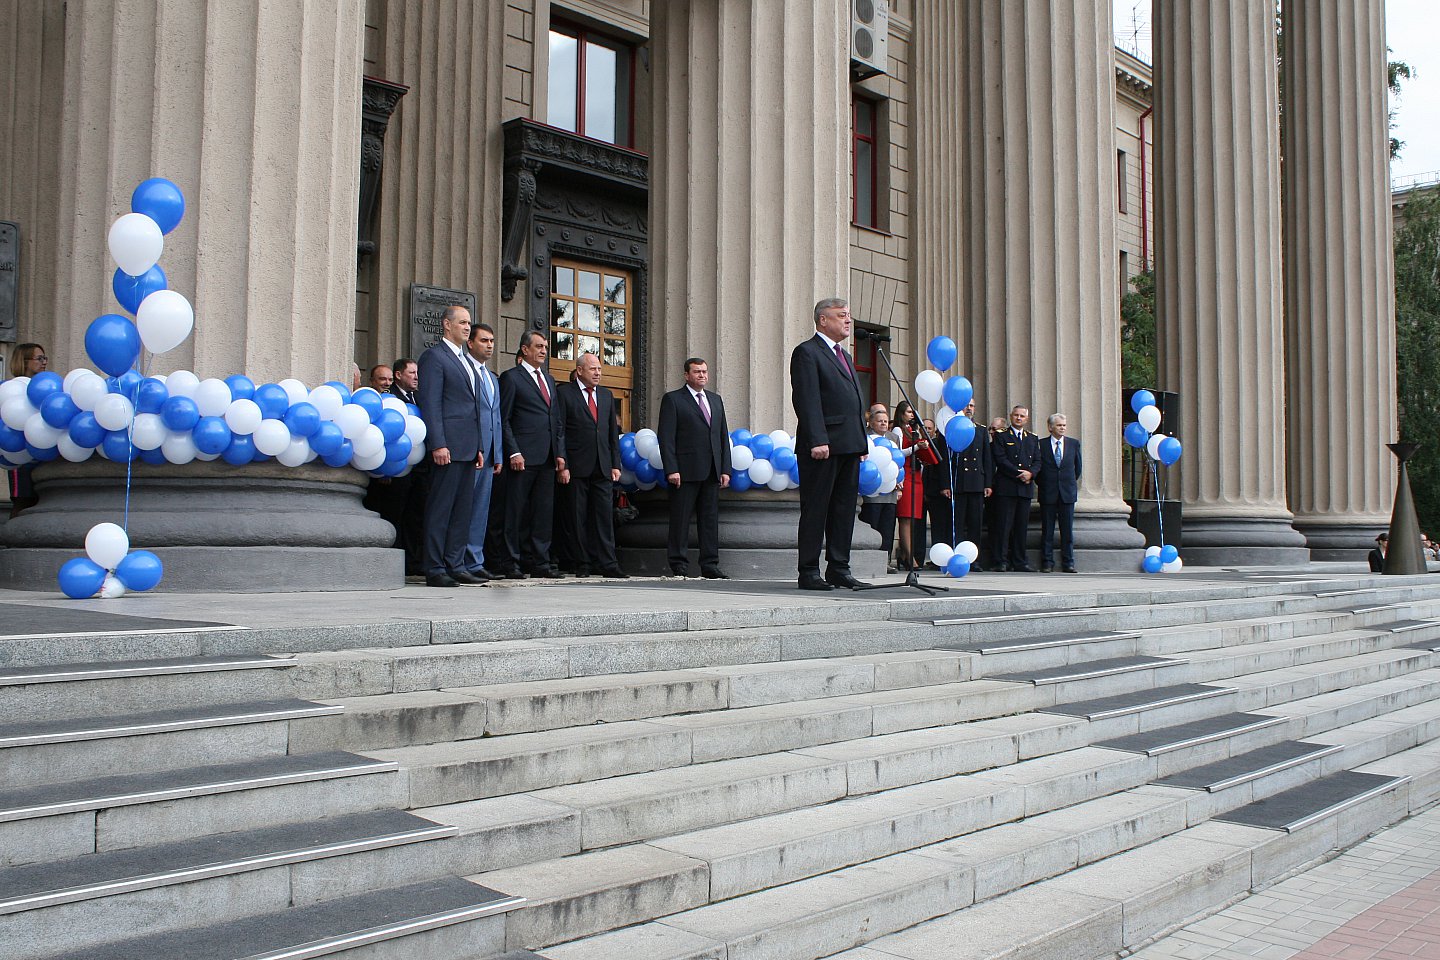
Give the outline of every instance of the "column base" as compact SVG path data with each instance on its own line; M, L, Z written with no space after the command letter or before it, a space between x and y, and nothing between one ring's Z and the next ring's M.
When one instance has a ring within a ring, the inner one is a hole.
M1375 537L1388 529L1388 520L1383 519L1360 522L1330 522L1318 520L1304 520L1297 518L1293 527L1305 537L1311 559L1317 561L1364 561L1370 551L1376 547Z
M1306 564L1311 558L1305 539L1286 519L1257 517L1215 517L1195 518L1187 514L1183 522L1181 556L1187 564L1205 566L1253 566Z

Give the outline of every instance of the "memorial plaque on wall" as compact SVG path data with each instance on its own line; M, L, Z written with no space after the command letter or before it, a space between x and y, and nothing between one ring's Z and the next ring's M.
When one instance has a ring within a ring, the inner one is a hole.
M20 237L18 224L7 221L0 221L0 341L14 342L17 338L18 297Z
M411 284L409 299L409 355L415 357L441 339L443 314L446 307L457 303L464 306L475 316L477 299L475 294L469 292L419 284Z

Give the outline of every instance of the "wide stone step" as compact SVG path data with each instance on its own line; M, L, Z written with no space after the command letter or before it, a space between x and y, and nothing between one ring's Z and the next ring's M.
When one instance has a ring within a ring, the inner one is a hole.
M325 957L347 960L369 960L381 956L423 957L427 960L472 960L492 956L504 950L504 913L519 905L519 901L457 878L447 878L361 894L301 908L283 909L245 919L73 950L68 948L34 956L57 960L194 960L201 958L244 957L248 960L290 960ZM377 949L397 952L376 953Z
M0 914L6 933L0 941L0 960L14 960L45 955L61 942L72 948L103 944L119 929L130 935L148 935L198 923L216 923L333 898L328 877L366 869L379 858L398 853L413 858L420 852L404 848L453 835L456 830L393 809L224 834L11 869L0 874Z
M1313 762L1342 750L1341 746L1285 740L1268 746L1170 775L1154 781L1159 786L1170 786L1214 792L1236 786L1286 769Z
M1343 771L1270 796L1216 816L1219 821L1292 833L1308 825L1356 806L1367 800L1398 789L1408 782L1408 778L1350 771Z
M1281 717L1241 713L1227 713L1190 722L1096 742L1097 746L1155 756L1279 725L1285 722Z
M1182 666L1186 660L1145 656L1126 656L1094 660L1087 663L1073 664L1000 674L989 675L991 679L1015 682L1030 683L1036 686L1072 683L1152 670L1157 679L1163 668Z

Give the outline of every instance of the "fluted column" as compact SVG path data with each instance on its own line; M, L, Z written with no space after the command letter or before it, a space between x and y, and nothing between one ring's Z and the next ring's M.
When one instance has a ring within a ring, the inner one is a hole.
M313 384L349 371L354 306L356 209L359 176L362 4L322 0L87 0L66 5L65 89L60 154L59 263L51 349L62 367L86 364L82 337L89 318L117 309L109 287L113 268L105 246L109 225L127 209L132 188L147 176L167 176L179 185L187 198L187 217L167 239L162 265L172 287L190 297L197 311L194 337L150 366L157 373L186 366L207 377L243 372L266 380L294 376Z
M677 0L651 5L654 103L651 216L654 281L653 349L646 365L652 402L680 380L682 361L691 354L706 357L732 427L794 429L788 387L788 351L813 332L812 307L821 298L847 295L849 166L848 5L844 0L786 3L743 0Z
M1272 6L1250 0L1177 0L1155 4L1154 28L1156 108L1157 334L1161 388L1180 393L1185 454L1180 471L1184 513L1183 552L1188 562L1288 562L1307 558L1303 540L1293 529L1285 495L1284 347L1281 306L1281 240L1276 45Z
M1395 461L1384 445L1396 436L1395 332L1386 91L1387 61L1382 0L1307 0L1284 6L1284 205L1288 474L1289 505L1315 559L1358 559L1388 523ZM1337 406L1364 412L1363 424L1337 422Z
M1036 431L1044 436L1046 415L1065 413L1070 431L1085 447L1076 543L1083 549L1138 549L1141 537L1126 525L1120 469L1121 437L1120 360L1115 219L1114 74L1109 1L1105 0L978 0L931 9L948 20L963 74L963 96L954 106L967 120L957 138L964 180L953 186L940 181L918 186L917 207L951 204L959 194L968 202L959 249L936 253L964 258L963 363L976 383L978 408L985 417L1003 415L1016 403L1030 407ZM1134 554L1121 565L1134 566Z

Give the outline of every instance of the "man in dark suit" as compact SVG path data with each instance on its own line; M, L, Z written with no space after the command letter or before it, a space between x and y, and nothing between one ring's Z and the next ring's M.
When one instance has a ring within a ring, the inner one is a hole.
M557 390L565 416L566 467L558 479L569 487L578 575L586 576L592 569L612 578L627 578L617 561L613 528L613 485L620 477L619 429L613 394L600 384L602 369L600 358L594 353L585 353L578 359L575 382L560 385Z
M1037 479L1038 499L1041 506L1041 571L1047 573L1054 571L1053 535L1057 520L1059 525L1062 570L1067 573L1077 573L1074 554L1073 525L1075 504L1078 499L1078 482L1082 473L1081 450L1079 442L1066 436L1067 421L1064 414L1056 413L1046 419L1050 437L1042 443L1042 454Z
M493 580L495 575L485 568L485 546L490 518L490 505L495 478L500 473L503 463L499 381L487 365L493 354L496 340L494 328L486 323L472 324L467 350L477 375L481 464L474 477L474 502L466 552L467 569L475 576Z
M1039 468L1041 455L1039 439L1025 428L1029 420L1029 409L1017 404L1011 411L1009 428L996 434L992 443L994 470L993 488L996 501L996 544L995 569L1034 572L1026 557L1026 540L1031 504L1035 491L1034 477Z
M814 308L815 335L798 345L791 354L792 405L798 418L796 448L800 474L801 506L798 533L798 584L801 589L829 590L836 586L855 588L863 586L850 572L850 556L858 490L858 465L867 453L865 406L853 362L841 344L851 335L851 317L847 301L836 298L820 300ZM825 577L820 575L820 553L823 542L827 560Z
M950 496L954 512L955 536L958 542L970 541L979 549L984 542L982 538L982 524L986 498L991 497L993 478L990 436L986 428L977 425L971 443L962 451L952 452L950 464L953 472L952 487L945 492ZM973 420L975 406L973 399L959 415ZM970 566L972 571L984 571L978 561Z
M504 572L508 579L523 579L526 574L558 578L562 576L550 558L556 475L567 466L563 414L555 399L556 383L544 368L548 353L547 335L531 329L523 335L520 343L521 361L499 377L503 446L507 459Z
M464 349L471 325L469 310L459 305L450 305L442 315L442 340L423 352L418 363L420 382L420 406L427 430L426 440L433 464L430 493L425 509L425 573L428 586L454 587L461 583L485 583L464 569L464 554L473 505L473 474L480 465L479 413L474 370Z
M422 459L414 465L408 475L391 479L391 494L395 502L397 533L397 545L405 550L407 575L424 573L424 508L429 481L427 460ZM418 364L414 358L403 357L393 363L393 379L388 392L407 403L419 407L418 390Z
M684 577L688 572L687 544L691 514L695 513L701 576L713 579L727 579L719 566L719 490L729 486L731 467L729 432L721 396L708 390L708 365L704 359L691 357L684 364L685 385L664 395L661 402L657 432L663 467L670 490L670 518L668 542L668 559L672 573Z

